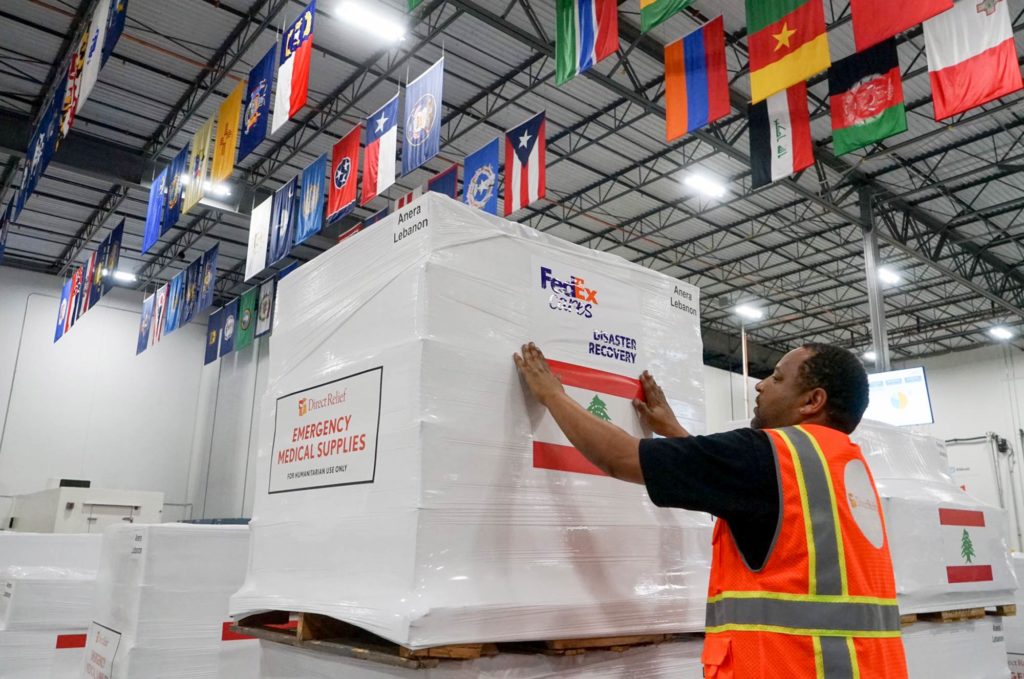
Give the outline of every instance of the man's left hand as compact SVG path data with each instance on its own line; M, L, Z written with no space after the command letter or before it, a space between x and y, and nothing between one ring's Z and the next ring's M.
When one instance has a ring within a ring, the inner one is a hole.
M560 381L551 371L547 361L539 348L532 342L521 347L521 354L514 354L514 361L521 375L535 398L545 406L549 404L550 400L564 393L564 389Z

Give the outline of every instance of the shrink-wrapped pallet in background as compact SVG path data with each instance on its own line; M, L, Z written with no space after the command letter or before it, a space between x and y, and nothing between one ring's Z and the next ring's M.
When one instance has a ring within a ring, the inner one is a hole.
M1014 679L1024 679L1024 588L1018 588L1015 597L1016 615L1003 617L1003 628L1010 668ZM1013 567L1019 583L1024 582L1024 555L1015 552L1012 556Z
M629 400L640 393L638 374L649 368L662 382L685 426L700 433L704 420L698 289L642 267L491 216L431 193L367 230L342 242L280 281L267 393L262 408L251 558L245 586L232 600L233 617L268 610L311 611L341 619L411 648L462 642L579 637L702 629L710 553L710 521L707 515L654 508L643 487L596 475L520 383L511 355L531 339L545 351L569 392L589 410L639 436L643 433Z
M96 571L82 571L63 568L25 567L12 566L0 571L0 630L49 630L65 628L82 628L88 625L96 581Z
M979 619L954 622L917 622L903 628L903 640L907 659L909 679L1009 679L1010 675L1006 660L1006 650L1000 618L988 617Z

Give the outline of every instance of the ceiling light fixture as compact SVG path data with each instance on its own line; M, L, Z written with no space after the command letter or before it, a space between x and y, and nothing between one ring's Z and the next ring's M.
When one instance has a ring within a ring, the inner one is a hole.
M345 0L337 6L336 13L339 19L360 29L387 41L396 43L405 39L406 29L401 23L397 22L375 9L355 0Z
M690 174L684 180L685 185L711 198L721 198L725 196L727 192L726 187L720 183L703 175L697 174Z
M989 328L988 332L993 338L1003 341L1011 340L1014 336L1014 333L1006 327L1000 326Z
M742 304L735 307L734 312L742 318L749 321L757 321L764 318L764 312L760 309L754 307L747 304Z
M902 281L902 277L896 272L886 267L880 267L877 272L880 281L888 285L896 285Z
M877 355L875 351L869 350L864 353L863 356L864 359L871 362L875 362L877 359Z
M133 283L137 281L137 277L134 273L118 270L113 273L114 279L121 282L129 283Z
M204 184L205 193L218 197L230 197L232 192L230 186L226 183L212 183L208 181Z

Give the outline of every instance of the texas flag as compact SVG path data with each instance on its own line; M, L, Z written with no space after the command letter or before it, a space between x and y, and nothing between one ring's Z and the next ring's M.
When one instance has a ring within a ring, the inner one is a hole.
M633 398L644 399L643 390L638 380L613 373L559 361L548 360L551 370L560 380L567 394L594 416L612 423L640 439L645 435L632 404ZM534 429L533 466L549 470L599 475L606 475L573 447L550 414L546 410Z
M303 107L307 100L315 11L315 0L311 0L309 5L290 26L283 36L277 76L277 87L271 129L272 134Z
M942 530L947 579L950 584L957 584L993 581L992 555L988 548L994 538L998 545L999 535L989 537L994 528L986 526L986 519L984 511L939 507L939 520Z
M545 138L546 122L545 113L541 112L518 126L506 132L504 214L507 216L545 196L546 192L546 142Z
M362 180L362 188L361 205L365 205L372 201L376 196L391 186L395 182L397 137L398 97L397 93L393 98L366 120L365 165Z

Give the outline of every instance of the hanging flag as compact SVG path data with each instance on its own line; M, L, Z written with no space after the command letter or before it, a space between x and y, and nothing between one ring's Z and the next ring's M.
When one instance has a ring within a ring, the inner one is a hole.
M368 118L366 123L365 160L362 182L362 190L361 205L366 205L395 182L395 177L398 104L398 94Z
M273 316L276 285L276 278L270 278L261 285L259 289L258 314L255 331L255 336L260 337L268 333L271 329Z
M92 308L92 307L98 299L92 299L92 283L97 267L97 252L94 251L90 256L88 261L84 269L84 275L82 289L82 300L81 305L83 314Z
M822 0L746 0L752 102L757 103L776 93L786 89L829 67L830 57Z
M281 280L300 266L300 262L296 260L293 260L278 271L277 275L277 279Z
M213 150L213 156L210 180L214 182L220 182L230 177L234 168L235 161L244 84L239 82L220 106L217 118L216 139Z
M144 254L149 251L151 247L157 243L163 231L161 229L165 208L166 182L169 168L165 168L154 181L150 189L143 243L141 252Z
M309 76L313 39L314 20L316 11L315 0L311 0L308 6L289 27L282 37L271 133L274 133L303 107L307 101Z
M103 50L102 64L105 64L107 60L112 53L124 29L125 23L128 0L110 0L110 6Z
M933 95L935 120L941 120L966 111L1014 92L1022 88L1021 72L1018 63L1008 5L1000 0L984 0L980 2L964 0L956 3L952 9L924 22L924 36Z
M179 272L169 281L166 309L167 307L164 330L164 334L169 334L178 328L179 315L183 302L184 272Z
M272 211L273 195L254 207L251 214L246 263L245 280L249 280L263 271L267 265L268 242Z
M832 118L833 144L836 155L846 154L907 130L907 120L896 44L894 39L890 39L835 63L829 70L829 90Z
M694 0L639 0L641 21L641 31L645 33L652 29L677 13L690 6Z
M258 288L254 287L242 293L239 302L236 322L235 351L243 350L252 343L257 322Z
M209 314L208 323L204 365L208 365L217 359L219 354L220 334L222 330L225 311L223 307Z
M427 70L406 87L403 147L402 156L402 174L406 176L439 153L444 65L443 56Z
M151 327L151 343L158 343L162 338L166 322L167 304L169 289L169 284L164 283L154 294L154 310L153 319Z
M349 237L354 235L380 221L390 213L389 207L385 207L352 227L338 236L338 243Z
M140 319L136 354L139 355L149 346L149 339L153 317L154 301L154 295L152 294L144 299Z
M63 284L59 306L54 338L54 344L63 336L68 327L71 286L71 279L67 278Z
M222 357L234 351L235 345L235 336L237 315L239 302L237 297L222 308L223 316L223 320L220 341L220 350L219 355Z
M546 124L545 113L541 112L518 126L506 132L504 214L507 216L545 196L546 192L546 141L545 134Z
M398 198L394 203L394 209L397 211L407 206L414 200L422 195L424 190L422 185L403 195Z
M99 72L101 67L110 7L109 0L100 0L93 9L86 37L87 43L84 62L82 65L80 89L76 105L76 114L81 111L98 79Z
M63 80L65 85L63 102L61 111L60 134L61 139L65 138L69 133L74 121L75 115L79 107L79 99L82 82L82 70L84 66L88 47L88 32L83 32L75 50L70 58L66 74Z
M681 39L666 45L664 51L665 68L666 140L671 141L729 115L731 108L725 54L725 39L723 18L719 16Z
M89 290L90 308L96 304L103 295L103 290L104 272L107 258L107 254L110 243L110 234L108 234L99 245L96 252L96 264L89 282Z
M500 161L500 138L497 137L464 159L464 202L472 207L497 215L498 189L498 176Z
M215 244L214 246L205 252L202 258L200 290L197 305L196 314L212 306L217 277L217 268L219 252L219 244Z
M189 212L205 195L207 185L211 142L213 131L213 119L211 118L197 130L190 144L191 151L189 157L188 165L185 175L187 179L185 183L182 207L182 214Z
M613 53L618 49L618 21L616 0L556 0L556 84L563 84Z
M327 167L326 153L308 166L303 172L301 182L301 189L294 240L297 245L307 240L321 230L323 223L325 201L324 186Z
M935 16L952 8L954 4L953 0L915 0L911 2L900 2L894 3L887 0L851 0L850 5L856 52L861 52L887 39L912 28Z
M293 177L275 193L272 204L267 265L273 265L288 255L292 245L295 220L295 205L297 189L297 177Z
M71 277L72 282L69 303L70 326L73 326L77 321L80 315L81 310L80 306L83 287L83 270L81 266L78 266Z
M202 257L192 261L185 270L183 303L179 308L178 328L182 327L191 322L197 311L197 305L199 296L202 261Z
M757 188L789 176L813 164L813 155L806 87L806 83L801 83L783 92L773 95L766 101L750 106L749 113L750 154L752 165L752 188Z
M103 268L106 272L103 277L103 295L105 295L113 288L114 274L118 269L120 253L125 222L123 217L121 221L112 231L108 237L109 239L108 246L106 252L105 264Z
M167 191L165 199L165 209L161 227L161 236L171 229L177 222L182 212L182 208L185 172L187 172L190 152L190 145L185 145L176 156L168 168L168 176L166 180Z
M241 136L237 160L242 162L266 137L270 103L270 94L273 83L276 48L275 44L264 56L250 72L247 85L247 92L241 127Z
M429 179L427 185L427 191L440 193L457 200L458 196L458 164L456 163Z
M422 0L408 0L408 13L410 13L417 7L422 3Z
M327 213L327 222L331 223L348 215L355 206L357 195L357 179L359 160L360 140L362 133L362 125L358 125L333 146L332 153L331 177Z
M60 134L59 130L61 113L62 89L61 85L42 115L30 138L23 170L19 198L20 206L24 204L34 191L40 179L47 168L60 140Z
M7 207L0 215L0 261L2 261L6 245L7 238L9 231L9 226L11 221L11 217L13 198L12 198Z

